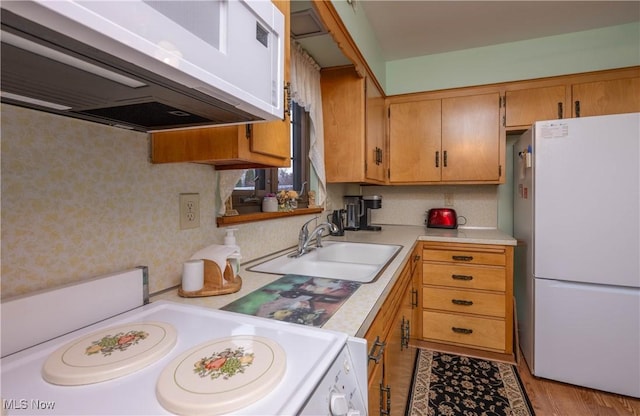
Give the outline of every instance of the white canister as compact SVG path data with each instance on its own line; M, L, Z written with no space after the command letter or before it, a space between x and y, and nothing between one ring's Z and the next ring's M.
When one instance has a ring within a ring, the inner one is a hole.
M262 211L265 212L277 212L278 210L278 202L276 197L264 197L262 203Z
M203 289L204 283L204 261L200 259L201 260L191 260L187 261L183 264L182 283L182 290L188 292L198 291Z

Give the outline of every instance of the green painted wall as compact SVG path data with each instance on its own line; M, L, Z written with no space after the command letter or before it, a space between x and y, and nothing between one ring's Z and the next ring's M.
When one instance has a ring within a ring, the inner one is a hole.
M434 90L536 78L640 65L640 22L530 40L459 51L384 62L373 31L365 15L355 2L355 9L344 0L331 0L350 34L388 95Z
M387 62L385 87L387 95L504 82L640 65L640 22L592 30L466 50Z
M386 70L386 63L381 55L377 40L368 20L356 0L355 5L355 9L344 0L331 0L332 3L348 31L373 72L383 88L385 88Z

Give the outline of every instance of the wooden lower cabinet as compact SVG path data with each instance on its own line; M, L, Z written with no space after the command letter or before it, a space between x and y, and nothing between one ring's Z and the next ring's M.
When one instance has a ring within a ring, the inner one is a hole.
M416 267L419 259L414 252L404 268L365 336L369 345L368 390L369 401L368 408L369 415L404 415L410 388L417 349L410 344L413 317L417 308L417 292L414 286L416 273L421 273L420 267Z
M468 244L425 242L423 246L422 279L422 340L472 348L505 354L513 354L513 247L500 245Z

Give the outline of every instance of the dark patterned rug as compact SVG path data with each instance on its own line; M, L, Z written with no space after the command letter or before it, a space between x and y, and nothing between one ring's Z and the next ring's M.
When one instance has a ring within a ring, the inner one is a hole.
M535 416L534 411L515 367L510 364L421 349L417 359L412 390L410 394L407 414L411 416L500 416Z

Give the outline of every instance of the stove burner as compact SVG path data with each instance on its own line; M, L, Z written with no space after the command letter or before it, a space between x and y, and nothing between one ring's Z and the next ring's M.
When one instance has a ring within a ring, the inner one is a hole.
M177 340L177 332L172 325L162 322L139 322L105 328L68 343L52 353L44 364L42 373L43 379L52 384L69 386L91 384L113 379L127 375L139 370L157 361L171 351Z
M238 335L205 342L185 352L173 360L161 373L156 388L156 395L161 405L170 412L179 414L202 415L223 414L230 413L243 408L261 399L272 391L284 377L286 366L286 355L281 346L269 338L247 335Z

